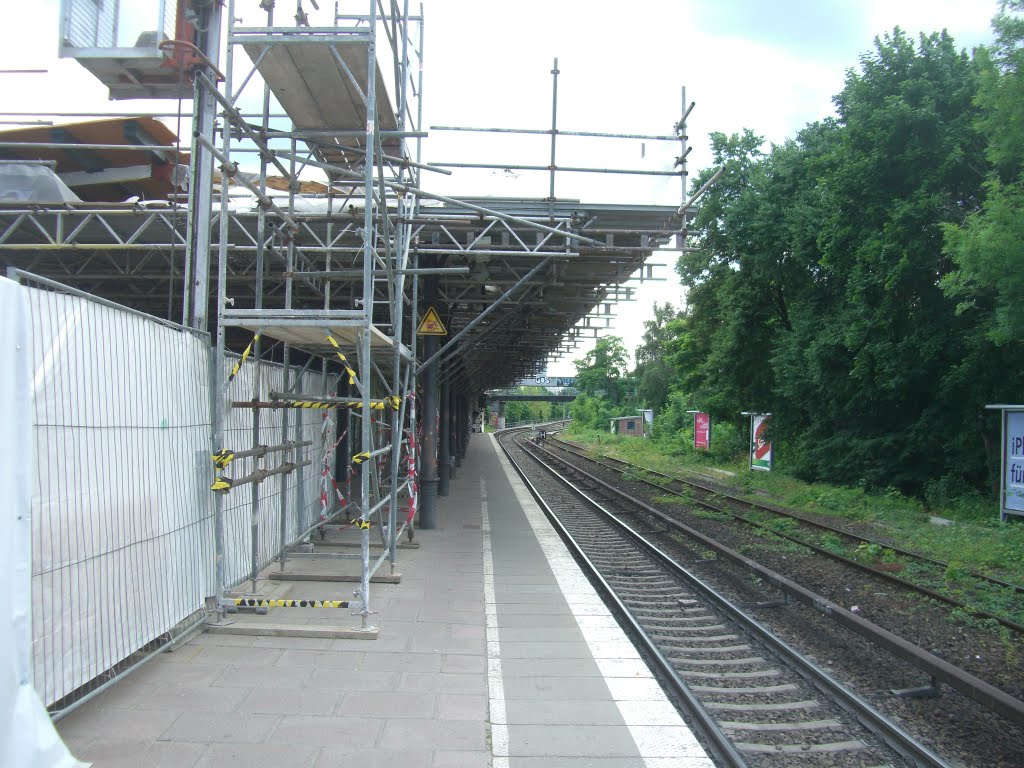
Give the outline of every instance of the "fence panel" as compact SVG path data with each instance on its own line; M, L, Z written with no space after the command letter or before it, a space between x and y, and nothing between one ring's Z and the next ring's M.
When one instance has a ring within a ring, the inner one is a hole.
M225 474L233 478L243 477L259 469L272 469L287 461L313 462L288 474L272 476L258 484L257 535L257 567L263 570L280 552L280 528L283 499L285 506L286 543L290 543L318 519L320 504L319 486L323 452L321 441L322 413L321 409L289 409L287 437L282 431L285 409L260 409L259 414L259 445L274 446L288 440L297 442L312 441L312 445L289 451L273 453L258 460L251 457L233 460ZM225 525L225 581L228 588L236 587L250 577L252 564L252 528L253 488L251 484L232 488L225 496L223 510ZM264 360L257 364L252 358L243 363L234 379L227 385L226 402L252 399L255 377L259 376L261 397L266 400L268 391L284 391L284 367ZM222 448L239 451L253 448L253 409L229 407L225 413ZM295 383L301 369L293 367L289 380L293 391L314 395L330 394L331 388L323 389L321 373L308 371ZM238 359L228 359L224 372L225 379ZM333 445L333 430L327 437Z
M210 402L208 387L208 339L193 332L21 273L18 280L28 287L31 318L35 486L32 505L32 577L34 673L36 686L48 707L75 693L76 699L115 675L136 652L152 646L179 624L203 609L206 596L214 594L213 509L209 485L212 474L209 458Z

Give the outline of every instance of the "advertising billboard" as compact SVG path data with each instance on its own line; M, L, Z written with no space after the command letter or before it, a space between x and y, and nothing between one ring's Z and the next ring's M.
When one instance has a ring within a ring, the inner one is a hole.
M766 431L771 418L771 414L750 414L751 422L750 465L751 470L770 471L772 467L773 454L771 442L767 441L765 437Z
M1005 414L1004 475L1003 479L1004 501L1004 514L1024 515L1024 411L1008 411Z
M694 445L695 449L710 449L710 415L702 412L696 412L694 415Z

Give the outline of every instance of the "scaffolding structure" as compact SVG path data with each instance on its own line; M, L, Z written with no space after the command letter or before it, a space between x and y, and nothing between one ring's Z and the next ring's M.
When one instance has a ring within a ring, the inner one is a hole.
M419 128L422 76L416 61L422 45L422 17L409 14L409 1L391 3L389 12L370 1L366 14L336 14L332 27L311 27L300 14L298 26L276 26L274 3L260 3L266 23L242 27L233 0L227 4L226 54L222 88L211 66L194 70L198 113L194 137L191 200L187 303L192 302L192 323L202 327L207 310L210 251L216 251L216 364L214 368L213 445L222 452L226 408L251 409L252 450L267 442L261 430L261 414L267 409L282 410L280 449L287 450L289 412L295 409L323 409L321 440L315 451L322 480L315 519L302 509L287 510L283 495L279 532L264 532L259 524L260 482L271 472L291 473L301 466L292 458L224 486L217 502L217 545L226 541L224 496L242 483L250 486L253 593L262 567L258 543L261 536L277 535L279 569L306 554L288 551L342 514L359 533L360 555L333 554L360 560L359 584L350 607L360 618L360 629L371 631L370 578L387 561L394 574L398 539L413 516L398 517L400 497L415 511L416 476L398 476L410 443L403 436L416 434L415 377L415 302L409 306L408 276L418 274L411 257L412 234L420 200L408 190L419 187ZM286 373L296 352L322 374L319 392L297 391L286 375L282 391L267 390L255 376L250 400L233 390L223 362L232 332L253 333L243 358L233 367L261 365L269 340L279 341ZM247 189L257 201L254 261L250 285L229 286L233 255L229 179ZM326 176L326 196L303 207L300 191L312 168ZM254 150L259 158L259 174L245 174L235 157ZM393 65L393 106L377 56L386 55ZM263 289L272 270L283 280L283 293L271 299ZM219 605L229 605L230 579L218 568ZM236 105L249 99L264 106L256 120L244 116ZM370 546L373 527L382 535L384 553L371 563ZM344 492L339 489L330 457L340 446ZM215 162L222 178L219 203L212 193ZM272 99L283 107L288 121L271 118ZM216 30L219 8L209 7L206 28ZM287 195L275 195L267 181L274 174ZM316 233L300 210L324 223ZM211 122L201 110L213 105L218 119ZM340 415L333 435L327 410ZM358 473L358 490L352 490L348 472ZM207 43L215 49L220 35L209 34ZM209 50L208 61L218 61L217 50ZM212 237L216 212L218 237Z
M274 0L180 0L173 39L169 6L160 8L161 30L135 58L104 50L97 39L76 54L66 34L62 54L90 59L87 66L123 97L156 84L165 96L193 95L189 172L165 195L129 203L6 204L0 208L0 260L212 334L210 474L216 507L215 605L219 613L257 600L257 581L274 560L283 573L306 557L357 559L359 586L347 607L360 617L360 630L372 633L370 580L385 563L396 574L398 542L404 532L436 526L436 505L463 454L484 392L532 375L613 325L615 305L636 298L632 280L656 280L651 254L683 250L698 194L687 196L688 117L693 106L682 92L682 118L664 135L568 131L558 127L558 61L552 71L551 128L534 129L431 126L428 130L549 136L550 162L537 165L422 161L424 16L406 0L365 0L365 13L338 13L330 26L311 26L300 1L294 20L276 17ZM556 178L565 173L640 174L681 178L681 205L594 204L556 196ZM676 143L681 150L672 169L584 168L557 164L557 142L595 138ZM498 169L548 174L547 198L454 198L430 192L430 175ZM178 164L183 154L133 136L110 143L89 143L68 133L31 144L60 162L67 154L112 153L127 168L139 164L122 158L168 154ZM309 553L301 546L335 524L358 531L359 555ZM225 567L225 553L245 545L249 554L245 573ZM428 311L444 326L444 336L417 334ZM0 152L15 157L26 143L0 137ZM371 559L371 544L380 539L383 554ZM149 69L132 69L134 59L150 60ZM236 594L249 581L251 595Z

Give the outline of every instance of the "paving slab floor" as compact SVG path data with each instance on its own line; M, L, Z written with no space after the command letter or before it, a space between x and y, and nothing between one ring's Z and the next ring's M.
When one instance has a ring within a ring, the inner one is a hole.
M399 550L400 583L371 585L371 605L380 634L376 640L201 633L172 652L164 653L58 722L58 730L75 755L101 768L137 766L278 768L342 766L424 768L584 768L709 768L713 765L667 699L489 435L475 434L446 496L438 500L437 528L415 532L420 548ZM347 609L276 609L251 621L350 627L358 625ZM301 599L348 599L354 585L334 582L277 582L272 595Z

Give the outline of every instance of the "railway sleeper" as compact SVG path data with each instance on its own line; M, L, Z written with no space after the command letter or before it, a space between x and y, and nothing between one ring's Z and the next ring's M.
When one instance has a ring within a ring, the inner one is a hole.
M761 703L709 702L702 704L706 709L718 711L738 711L767 712L786 711L791 710L821 708L821 703L811 698L797 701L772 703Z
M670 651L665 653L665 656L675 664L689 664L697 667L702 666L708 667L719 666L752 666L759 665L766 668L770 668L770 663L765 659L758 657L748 657L729 659L709 659L693 657L683 655Z
M735 747L743 752L754 753L776 753L781 752L791 754L798 754L808 752L822 753L824 752L833 753L855 751L866 749L868 745L858 739L848 741L817 744L755 744L740 742L734 742Z
M796 692L800 690L794 683L786 683L774 686L731 687L725 686L690 686L691 691L702 693L732 696L745 695L770 696Z
M684 635L666 635L652 636L652 638L669 647L676 648L681 648L681 643L694 642L716 642L735 641L740 639L739 635L731 634L706 636L686 634Z
M676 669L679 675L688 679L716 679L749 680L776 677L781 677L782 671L775 669L770 669L735 672L727 672L719 671L711 672L698 670Z
M824 719L822 720L810 720L790 722L757 722L735 721L718 721L721 727L728 730L748 730L764 732L784 732L796 730L823 730L847 727L841 722L834 719Z

